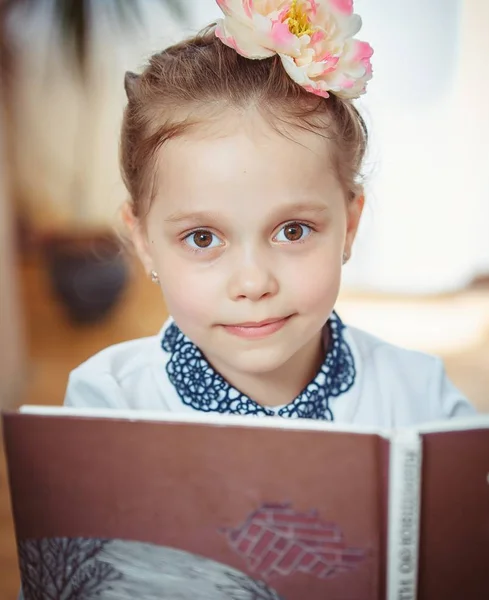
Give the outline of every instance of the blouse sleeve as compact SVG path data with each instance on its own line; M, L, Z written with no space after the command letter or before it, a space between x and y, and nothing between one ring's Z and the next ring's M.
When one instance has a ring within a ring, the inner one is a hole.
M441 359L436 359L434 373L432 378L431 391L429 397L435 400L436 409L438 413L435 417L444 419L448 418L469 417L476 414L476 410L457 388L455 387L446 375L445 368Z
M121 391L114 377L109 372L96 372L91 375L86 373L86 369L76 369L70 373L64 401L64 405L70 407L111 408L123 408L121 401Z

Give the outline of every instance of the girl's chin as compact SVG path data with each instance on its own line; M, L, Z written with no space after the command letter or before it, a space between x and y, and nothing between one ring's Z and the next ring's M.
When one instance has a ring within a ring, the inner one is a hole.
M245 351L233 350L220 357L215 357L215 360L211 360L219 372L233 371L249 375L265 375L275 372L284 366L291 358L290 352L285 352L268 347L266 348L249 348Z

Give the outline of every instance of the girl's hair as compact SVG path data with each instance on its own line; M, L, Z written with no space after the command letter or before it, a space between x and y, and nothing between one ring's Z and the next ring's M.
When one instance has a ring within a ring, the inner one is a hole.
M124 115L121 136L121 169L126 186L130 194L134 216L140 218L147 214L154 194L157 151L166 141L210 120L216 120L225 109L244 110L253 106L279 131L287 136L287 126L294 126L322 135L331 141L333 166L348 199L353 199L361 190L361 168L367 146L368 134L365 122L352 102L332 95L328 98L315 96L294 82L286 73L278 56L262 60L247 59L222 43L214 34L213 24L195 36L168 48L152 57L141 75L127 74L125 84L128 100Z

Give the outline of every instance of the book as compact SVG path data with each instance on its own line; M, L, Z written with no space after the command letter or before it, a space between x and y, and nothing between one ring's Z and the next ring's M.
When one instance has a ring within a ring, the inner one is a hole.
M124 600L128 599L277 600L481 600L489 597L489 415L394 430L362 429L309 420L152 412L38 407L22 407L18 412L3 413L4 437L24 599Z

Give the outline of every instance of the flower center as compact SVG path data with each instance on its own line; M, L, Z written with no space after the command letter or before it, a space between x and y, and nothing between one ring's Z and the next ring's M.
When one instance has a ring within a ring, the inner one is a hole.
M288 26L291 33L299 37L305 35L311 35L315 32L311 25L310 20L305 10L302 6L302 1L292 0L290 7L287 13L286 13L284 21L287 21Z

